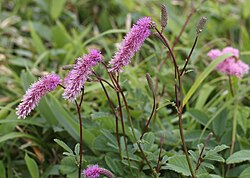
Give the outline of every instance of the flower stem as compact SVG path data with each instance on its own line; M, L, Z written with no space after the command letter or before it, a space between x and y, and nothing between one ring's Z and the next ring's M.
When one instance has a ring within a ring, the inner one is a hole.
M188 150L186 145L184 136L183 132L182 117L182 112L183 108L182 103L182 77L179 70L175 57L171 49L168 41L164 35L160 33L160 32L155 26L155 29L162 40L163 44L167 47L172 58L173 64L174 62L175 74L175 90L176 104L179 120L179 129L182 143L184 152L186 157L191 174L193 178L196 178L196 175L192 167L191 161L188 154ZM178 81L178 87L177 84L177 79ZM178 100L180 99L180 101ZM180 95L180 98L179 97Z
M80 151L79 156L80 154L80 159L78 165L78 178L81 178L81 174L82 158L82 119L81 115L80 106L79 106L77 101L75 99L75 103L77 110L79 121L80 137Z
M233 86L232 83L232 79L230 75L228 75L229 79L229 83L230 91L233 98L234 96Z
M131 169L132 171L131 166L128 150L126 138L125 127L123 115L122 111L122 107L121 103L120 96L119 92L117 92L117 98L119 106L119 112L121 120L122 128L123 135L124 139L125 148L126 150L127 158L130 169L130 171Z
M183 68L180 75L183 76L184 73L187 65L190 59L194 49L197 43L199 35L199 33L197 33L192 47L190 52L187 58Z
M114 106L105 87L103 83L103 81L104 81L106 80L102 80L93 70L93 73L96 77L100 83L108 100L109 102L109 104L115 116L116 122L116 137L119 150L120 157L122 160L122 154L120 141L119 136L119 125L118 121L119 121L118 117L115 111ZM111 87L112 88L114 89L114 88L110 83Z

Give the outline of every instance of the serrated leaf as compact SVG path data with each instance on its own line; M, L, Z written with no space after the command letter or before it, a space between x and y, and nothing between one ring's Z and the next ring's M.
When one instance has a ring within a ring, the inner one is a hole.
M206 155L211 155L217 153L226 149L230 147L229 146L222 144L224 145L219 145L217 146L213 149L206 152Z
M187 151L189 152L193 159L194 160L198 160L198 155L199 157L198 153L191 150Z
M239 178L249 178L250 176L250 167L249 167L245 169L244 169L240 175Z
M35 160L28 156L27 152L25 155L25 161L28 168L30 174L32 178L39 178L39 170L36 162L35 161Z
M108 166L113 173L116 173L122 175L123 171L123 168L120 162L120 161L117 160L112 158L109 156L105 156L105 161Z
M207 155L204 157L204 159L216 161L221 162L225 162L224 158L218 154L216 152L215 154Z
M55 142L64 149L68 152L71 153L73 153L72 149L65 143L62 141L58 139L54 139Z
M175 155L177 156L172 156L169 160L167 164L167 169L174 171L178 173L180 173L186 176L190 176L191 175L188 165L186 158L184 155Z
M227 164L231 164L238 163L245 161L250 161L250 150L243 150L236 152L229 157L226 161Z
M208 168L213 170L214 169L216 168L211 164L206 162L202 162L201 165Z

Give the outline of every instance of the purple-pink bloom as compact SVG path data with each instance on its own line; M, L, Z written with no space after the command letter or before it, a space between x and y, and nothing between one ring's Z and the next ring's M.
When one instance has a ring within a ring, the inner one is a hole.
M100 175L100 169L98 165L92 165L94 166L89 166L88 168L84 170L82 174L85 176L83 177L90 178L98 178Z
M75 100L80 93L84 85L90 74L92 74L92 67L94 67L98 62L102 61L103 57L100 51L99 51L95 49L91 49L89 52L89 54L83 56L82 58L78 58L74 67L73 67L65 78L64 81L65 87L66 87L64 92L63 95L64 98L67 99L72 102Z
M108 70L111 72L115 72L116 74L120 71L122 71L122 67L127 65L130 63L130 59L134 56L135 52L139 50L142 45L147 37L149 37L150 33L150 29L149 29L151 21L151 17L144 17L140 19L133 26L130 31L125 37L122 42L118 50L113 57L109 63L111 67L112 68Z
M49 74L39 79L40 80L31 85L29 89L26 92L26 93L21 101L21 102L16 109L17 110L16 113L19 119L20 118L25 118L38 104L41 98L49 92L55 90L57 86L60 82L60 77L57 75L53 73L51 74Z
M222 50L222 51L218 49L214 49L210 50L207 54L212 60L214 60L218 57L224 54L228 53L232 53L234 55L226 59L217 66L217 70L218 70L228 75L233 75L239 78L242 78L244 74L247 74L249 70L249 65L243 62L239 59L239 50L231 47L227 47Z
M114 178L114 175L108 170L100 167L96 164L97 165L88 166L84 171L83 169L83 173L81 174L83 174L85 178L97 178L101 175L100 174L104 175L109 178Z

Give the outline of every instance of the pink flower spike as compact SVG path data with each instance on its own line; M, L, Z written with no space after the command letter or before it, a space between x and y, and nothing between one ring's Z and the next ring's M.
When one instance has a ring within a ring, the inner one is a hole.
M78 58L74 68L70 70L70 71L64 80L65 87L66 87L64 92L63 95L64 98L72 102L78 97L84 85L90 74L92 74L92 67L93 67L99 62L103 60L103 56L102 56L101 52L95 49L93 49L89 51L89 54L85 55L81 58Z
M232 47L227 47L222 50L222 51L218 49L214 49L208 52L207 55L213 60L222 55L227 53L231 53L234 55L226 59L217 66L216 69L223 73L224 73L231 76L233 75L239 78L242 78L244 74L247 74L249 70L249 66L250 65L246 64L239 59L239 50Z
M134 55L141 47L147 37L149 37L150 33L149 26L150 28L151 18L149 17L144 17L140 19L133 26L129 33L126 35L121 44L119 49L115 54L109 63L111 67L109 70L111 72L115 72L116 74L121 71L122 71L122 67L128 65L130 62L130 60Z
M39 79L40 80L31 85L29 89L27 90L25 95L23 97L22 101L18 106L16 109L17 110L16 113L19 119L20 118L25 118L38 104L41 98L49 92L55 90L57 86L60 82L61 81L59 76L53 73L51 74L49 74Z
M85 178L98 178L101 174L107 177L108 178L114 178L114 175L108 170L100 167L96 164L97 165L88 166L84 171L83 169L83 173L81 174L83 174Z

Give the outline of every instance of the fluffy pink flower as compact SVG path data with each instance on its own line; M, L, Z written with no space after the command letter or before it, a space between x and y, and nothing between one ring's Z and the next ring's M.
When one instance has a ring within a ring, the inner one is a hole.
M18 105L16 113L19 119L20 118L25 118L38 104L41 98L49 92L55 90L57 86L60 82L60 78L58 75L51 73L53 74L49 74L39 79L39 81L38 81L30 86L30 87L26 92L26 93L23 97L22 102Z
M239 59L239 50L231 47L227 47L222 50L222 51L218 49L214 49L208 52L207 55L213 60L222 55L228 53L232 53L233 55L233 56L226 59L217 66L217 70L218 70L228 75L233 75L239 78L242 78L243 75L248 73L249 67L248 65L243 62Z
M85 169L82 174L83 174L85 178L97 178L101 175L100 174L104 175L109 178L114 178L114 176L109 170L102 168L101 168L96 164L97 165L90 166Z
M90 74L92 74L92 67L93 67L104 58L102 56L100 51L93 49L89 51L89 54L85 55L81 58L78 58L75 65L73 69L71 69L67 76L64 80L65 87L66 87L64 92L63 95L64 98L67 99L72 102L73 101L75 100L80 93L84 85Z
M100 176L100 172L99 169L100 169L98 165L92 165L94 166L89 166L88 168L83 171L83 173L84 177L89 178L98 178Z
M135 52L139 50L142 45L147 37L149 37L150 33L149 26L150 28L151 18L149 17L144 17L140 19L133 25L133 26L131 30L125 37L121 44L119 49L115 54L111 60L109 64L111 65L111 69L108 70L116 73L116 74L120 71L122 71L122 67L127 65L130 63L130 59L134 56Z

